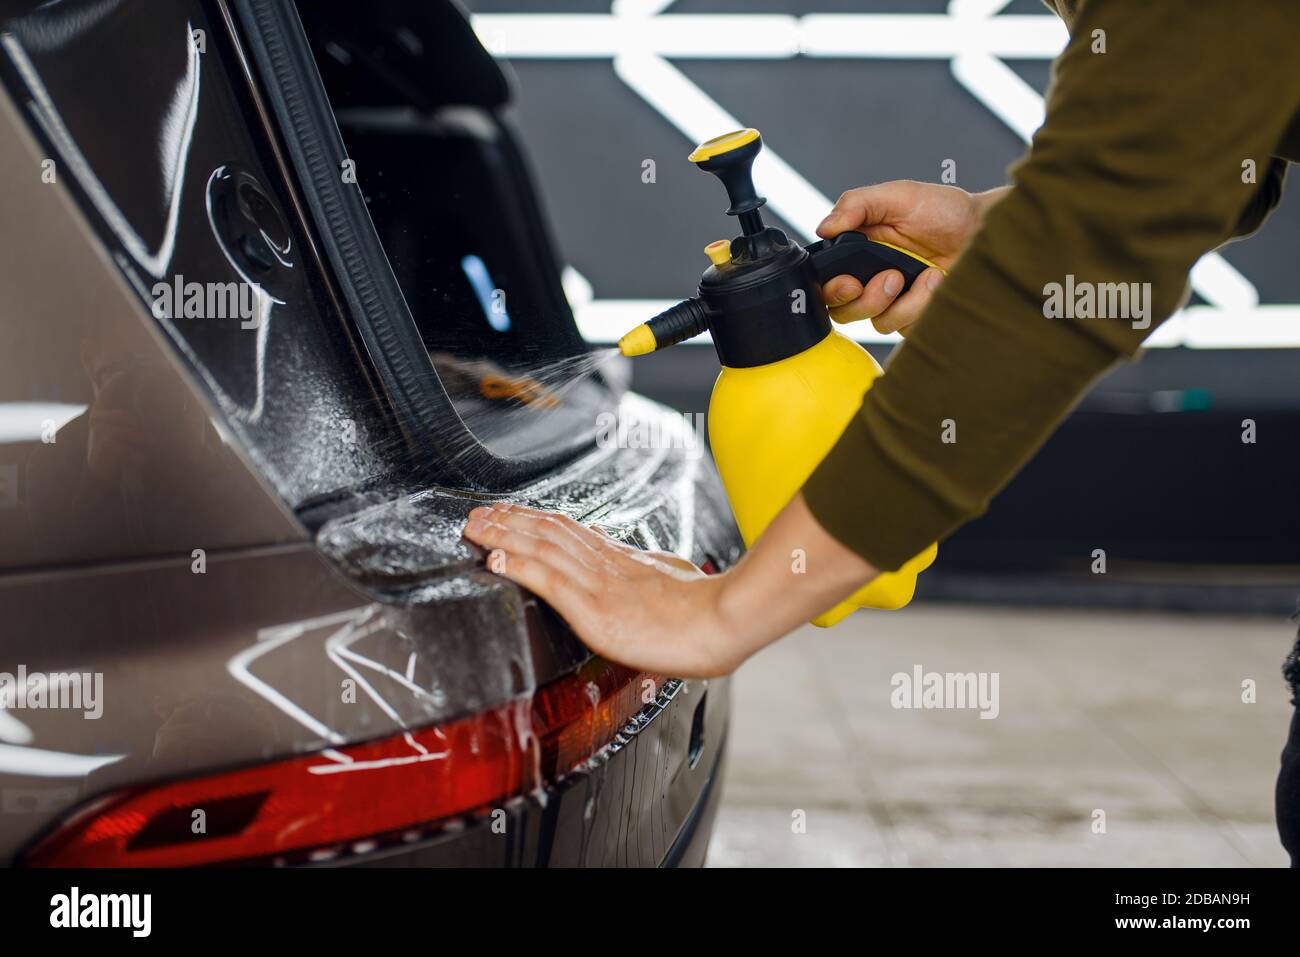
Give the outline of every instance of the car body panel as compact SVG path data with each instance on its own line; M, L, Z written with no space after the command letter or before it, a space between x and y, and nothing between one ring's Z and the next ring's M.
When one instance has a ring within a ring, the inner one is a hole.
M741 546L715 472L690 421L631 394L614 401L618 418L659 437L645 449L613 441L518 489L475 493L408 480L396 466L391 421L348 326L288 181L244 114L230 62L196 65L183 48L141 64L119 143L106 142L95 112L79 105L77 70L65 69L57 107L23 42L4 32L5 78L15 97L0 94L0 206L10 214L0 272L6 314L0 328L0 411L9 430L0 442L0 673L84 673L102 676L102 715L57 709L0 711L0 860L17 861L23 850L90 799L127 789L380 738L518 702L591 661L590 653L555 614L522 589L485 571L482 555L459 537L467 511L479 502L509 499L561 511L622 539L721 569L738 559ZM509 800L505 809L519 825L504 843L479 814L439 823L409 845L324 856L335 863L619 864L698 863L716 802L728 711L726 681L677 682L580 768ZM150 312L150 285L182 273L198 281L227 282L246 266L212 213L222 169L246 171L277 202L295 234L292 276L276 273L268 323L230 334L241 356L220 365L207 361L227 346ZM165 47L201 23L136 2L72 6L72 27L125 35L115 16L162 31ZM47 28L22 38L49 64L70 36ZM124 158L162 149L163 166L132 170ZM338 440L348 424L363 438L352 451ZM182 151L173 120L193 125ZM215 33L207 57L224 56ZM138 178L167 189L142 191ZM42 182L50 158L58 175Z

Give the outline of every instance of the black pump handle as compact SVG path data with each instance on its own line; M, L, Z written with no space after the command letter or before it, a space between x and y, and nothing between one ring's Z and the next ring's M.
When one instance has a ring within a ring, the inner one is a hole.
M904 291L910 288L915 279L930 266L920 258L889 245L871 240L859 232L850 231L828 240L821 240L807 246L819 283L825 283L839 275L851 275L865 285L874 276L888 269L898 269L904 276Z

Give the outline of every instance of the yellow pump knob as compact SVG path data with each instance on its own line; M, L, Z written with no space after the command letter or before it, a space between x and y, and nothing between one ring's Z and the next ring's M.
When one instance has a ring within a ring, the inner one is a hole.
M715 137L700 144L688 155L689 162L699 163L725 154L748 144L758 139L760 135L756 129L746 128Z
M705 254L707 255L714 266L721 266L730 262L731 258L730 240L722 239L708 244L704 249Z

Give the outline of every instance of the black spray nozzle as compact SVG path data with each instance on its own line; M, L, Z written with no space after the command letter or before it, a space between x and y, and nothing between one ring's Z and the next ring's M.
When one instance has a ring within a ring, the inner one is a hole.
M694 297L678 303L635 328L620 339L619 348L623 355L631 357L642 355L673 345L703 333L708 327L707 313L701 299Z
M766 199L757 193L752 176L752 166L762 147L762 137L755 129L744 129L713 138L699 145L688 158L700 168L717 176L725 186L731 206L726 213L738 217L742 232L746 236L756 235L764 229L759 209L766 203Z

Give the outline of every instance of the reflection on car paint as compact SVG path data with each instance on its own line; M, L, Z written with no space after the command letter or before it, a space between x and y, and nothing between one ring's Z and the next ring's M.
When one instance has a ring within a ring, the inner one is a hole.
M10 33L0 34L0 42L23 79L31 95L35 118L52 142L58 146L62 158L70 167L100 214L138 264L154 277L161 277L170 264L175 246L187 160L198 116L201 62L197 47L192 38L193 25L187 20L183 41L187 54L185 74L177 84L168 113L162 117L158 138L159 156L163 163L161 182L163 193L161 199L166 212L166 224L156 249L152 251L115 202L76 143L19 39ZM13 22L12 29L25 32L24 26L39 31L41 23L22 18Z
M409 734L411 729L428 724L446 707L446 696L438 686L436 671L431 674L428 689L416 683L416 666L422 652L406 651L410 643L399 624L400 612L375 604L339 613L260 630L257 643L230 660L227 670L234 678L280 711L330 744L344 745L350 738L253 673L252 666L258 659L292 641L314 633L325 634L322 647L326 657L378 706L381 712L405 733L401 736L413 752L407 758L385 758L381 766L437 760L447 757L448 751L431 751ZM533 791L542 792L544 787L532 725L531 698L534 687L530 685L506 704L506 713L491 712L480 720L511 720L514 740L533 757ZM376 764L358 761L332 748L324 748L320 755L329 763L310 767L311 773L318 774L371 770ZM401 672L378 657L392 652L405 655L405 668ZM358 653L352 646L376 635L381 638L367 654ZM387 683L385 691L360 671L362 667ZM316 689L334 694L329 681ZM521 655L527 655L527 641L522 643ZM531 675L531 663L523 671Z
M0 444L5 444L36 441L49 441L63 425L87 411L87 405L81 404L54 402L36 402L0 401Z
M86 755L7 744L0 744L0 772L37 777L83 777L99 769L123 759L125 754Z

